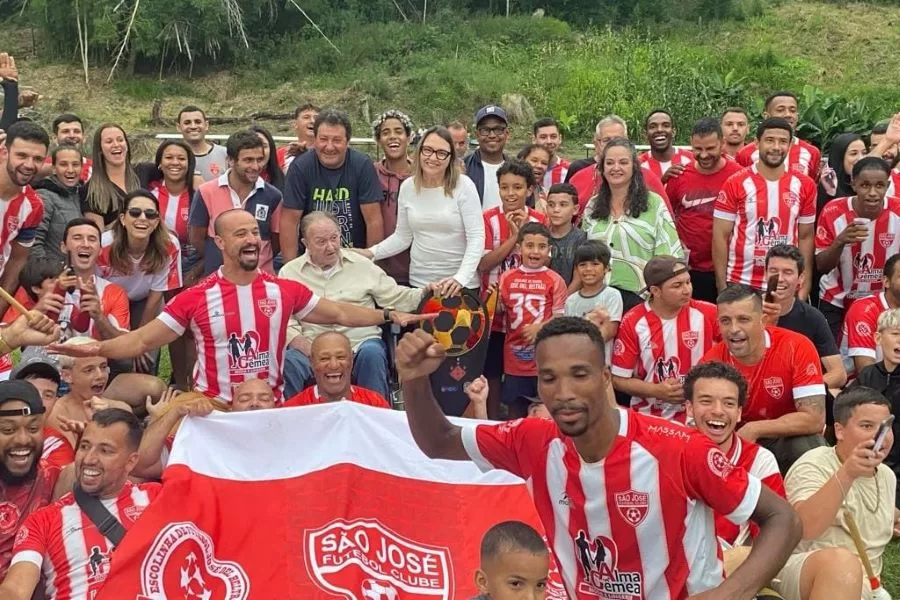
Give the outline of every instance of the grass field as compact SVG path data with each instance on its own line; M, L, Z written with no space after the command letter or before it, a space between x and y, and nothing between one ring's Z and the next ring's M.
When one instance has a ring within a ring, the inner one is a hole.
M882 577L882 583L885 588L895 599L900 598L900 540L896 540L888 546L884 556L884 565Z

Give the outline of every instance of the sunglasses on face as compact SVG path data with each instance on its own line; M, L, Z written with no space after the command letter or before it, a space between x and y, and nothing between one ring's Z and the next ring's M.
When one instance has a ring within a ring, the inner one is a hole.
M133 218L138 218L144 216L150 220L154 220L159 218L159 212L154 209L141 209L136 207L132 207L127 210L128 215Z

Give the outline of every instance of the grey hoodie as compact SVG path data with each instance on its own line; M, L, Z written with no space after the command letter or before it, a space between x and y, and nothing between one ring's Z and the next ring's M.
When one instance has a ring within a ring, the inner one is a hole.
M34 244L31 250L31 256L56 258L64 262L68 259L60 249L66 225L69 221L83 216L80 203L78 188L66 188L55 175L34 183L33 187L44 203L44 215L42 221L38 227Z

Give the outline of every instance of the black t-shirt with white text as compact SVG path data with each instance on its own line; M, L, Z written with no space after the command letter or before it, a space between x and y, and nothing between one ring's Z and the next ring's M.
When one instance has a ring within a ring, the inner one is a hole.
M383 192L372 161L367 155L349 148L344 163L339 169L330 169L322 166L315 151L302 154L292 162L286 174L283 207L300 210L305 214L314 211L324 211L334 214L341 226L342 246L363 248L367 246L366 228L361 209L362 204L381 203ZM280 232L283 236L289 232Z

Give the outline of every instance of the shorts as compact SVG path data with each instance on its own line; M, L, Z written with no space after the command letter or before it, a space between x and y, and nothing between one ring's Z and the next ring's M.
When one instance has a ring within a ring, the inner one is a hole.
M533 397L537 396L537 376L520 376L506 374L503 380L501 398L502 403L510 407L518 406L526 413L530 402L523 399L522 396Z
M777 592L786 600L802 600L800 590L801 573L806 561L815 551L792 554L787 561L784 566L773 581L770 587ZM863 576L863 587L861 596L861 600L870 600L872 596L870 585L867 577ZM861 563L859 568L862 569Z
M490 335L483 372L484 376L489 379L500 379L504 373L504 355L505 333L497 331L492 331Z

